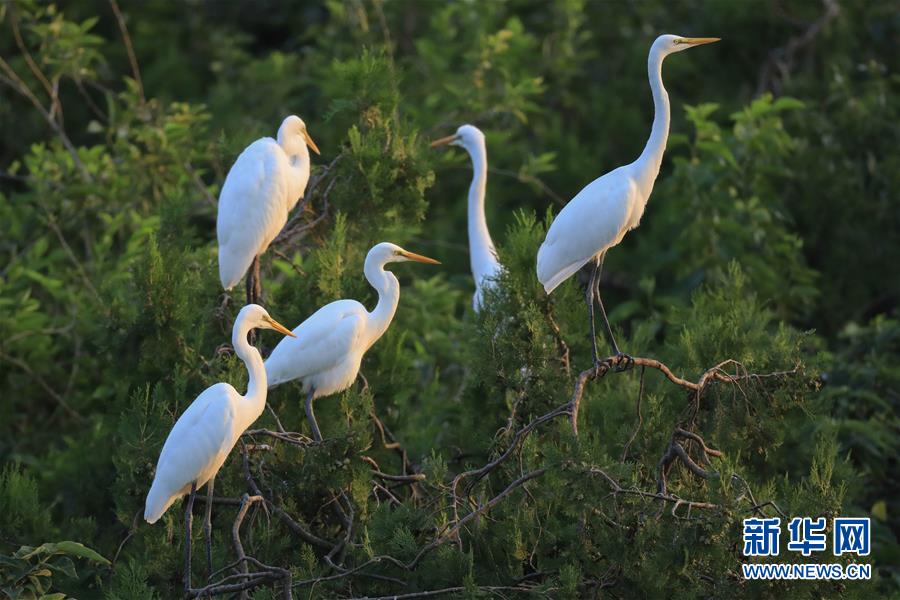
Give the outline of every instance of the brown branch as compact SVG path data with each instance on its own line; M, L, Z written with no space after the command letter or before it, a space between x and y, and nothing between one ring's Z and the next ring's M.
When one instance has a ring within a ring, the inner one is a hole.
M517 431L511 443L502 454L482 467L461 473L454 477L450 487L454 517L454 521L457 525L461 522L458 512L459 495L457 490L461 481L468 477L474 477L475 479L472 485L499 466L503 462L514 452L531 432L535 430L538 426L559 416L569 414L569 404L558 407L542 416L535 419L530 423Z
M640 375L639 391L636 404L636 411L638 419L638 422L631 436L623 448L623 450L620 461L624 463L626 461L630 447L635 439L641 428L643 423L643 419L641 409L641 404L644 391L644 384L645 368L647 368L642 365Z
M31 54L27 48L21 35L18 19L18 10L12 2L10 13L10 22L16 44L32 73L44 88L51 101L52 105L50 113L51 118L55 110L59 115L61 124L63 118L61 105L59 103L58 95L55 90L34 60Z
M117 0L109 0L111 8L115 15L119 29L120 30L127 53L134 79L138 88L141 104L145 104L146 102L142 80L138 64L131 40L124 17L119 7Z
M533 184L541 190L544 194L552 199L558 206L565 206L567 201L542 180L535 176L492 167L487 169L491 173L515 179L521 183L528 184Z
M75 267L87 287L92 293L97 301L98 305L109 314L109 310L104 301L88 276L86 271L64 236L56 221L55 217L51 213L45 209L46 218L48 224L55 234L66 254Z
M251 473L249 465L249 459L246 451L242 448L242 457L245 480L250 488L253 494L264 498L266 506L293 532L306 542L320 548L329 549L333 547L333 544L313 534L297 522L286 512L276 505L263 494Z
M840 7L837 0L821 0L825 11L818 19L808 24L805 30L800 35L792 37L786 45L774 49L769 52L768 59L759 74L756 95L760 95L768 89L777 94L781 91L782 84L789 78L795 62L796 55L802 48L811 44L831 22L840 15ZM801 25L794 19L787 18L795 25Z
M212 574L211 577L229 568L236 567L240 570L238 574L227 576L220 580L201 588L193 588L187 591L187 598L209 597L240 592L240 598L246 598L247 591L268 583L283 582L283 599L288 600L292 599L292 576L289 570L265 564L254 558L246 555L240 537L240 529L244 519L251 505L256 502L266 503L262 495L250 496L245 493L241 499L240 507L232 527L232 539L237 557L235 563ZM262 571L250 573L247 564L251 563Z
M454 526L444 532L431 542L422 548L407 566L407 570L412 570L427 553L451 539L461 530L464 525L478 516L487 512L513 491L527 482L532 479L542 476L547 470L546 468L539 468L520 477L508 485L503 491L456 522Z
M755 374L735 375L730 375L722 371L723 366L736 363L732 360L724 361L704 372L696 383L676 376L667 365L656 359L619 355L606 358L602 360L596 365L580 373L576 381L570 405L571 423L574 433L578 435L577 419L586 384L595 379L601 378L612 369L620 367L637 366L653 368L661 372L668 380L677 385L695 393L698 398L709 382L716 381L727 383L734 383L746 380L780 377L796 374L800 368L799 364L789 371L776 372L760 375Z
M367 596L350 598L350 600L410 600L423 598L427 598L470 591L473 588L467 587L450 587L441 589L394 595L373 597ZM544 595L545 597L552 598L552 593L558 589L554 587L546 588L535 588L524 586L475 586L478 591L494 593L509 592L513 592L534 593Z
M368 456L360 456L361 459L372 466L372 474L377 477L384 480L397 482L410 483L422 481L426 479L426 475L423 473L416 473L408 475L395 475L382 472L376 462Z
M0 360L5 360L18 367L27 374L57 402L69 415L78 420L82 420L83 416L69 405L65 398L57 392L38 374L32 369L28 363L16 357L12 356L0 351Z
M0 81L4 82L30 101L39 112L54 132L60 139L63 145L72 157L73 162L80 172L85 181L92 183L94 179L79 157L77 150L68 137L60 124L58 124L51 113L47 111L29 87L18 75L2 57L0 57L0 69L6 77L0 77Z
M185 171L189 174L194 185L203 196L206 203L211 206L217 207L218 203L217 199L211 194L200 176L196 171L190 161L186 161L183 165Z
M654 493L636 489L630 489L622 487L617 481L602 469L598 467L591 467L588 472L592 474L599 474L603 476L610 485L614 494L624 494L665 501L674 504L671 513L673 517L680 518L676 513L677 509L683 506L687 506L689 512L692 508L711 509L717 509L722 508L718 505L707 502L685 500L676 496L660 492Z
M568 346L562 336L561 330L555 319L553 312L553 305L548 301L545 305L545 316L552 332L560 354L560 360L567 375L570 373L570 354Z
M309 183L302 198L294 210L294 214L285 225L270 245L270 247L274 246L289 245L301 234L313 228L327 217L329 208L328 197L337 180L332 179L322 194L323 207L320 215L311 221L301 224L307 208L317 192L319 185L344 156L340 153L326 166L318 170Z
M264 435L289 444L305 448L318 445L319 443L304 435L296 432L278 432L265 429L254 429L245 431L242 435L251 438L256 435Z

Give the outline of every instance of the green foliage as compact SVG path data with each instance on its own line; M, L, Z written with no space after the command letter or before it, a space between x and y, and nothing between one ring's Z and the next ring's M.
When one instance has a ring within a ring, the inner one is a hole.
M81 559L91 563L110 565L109 561L101 555L80 543L69 541L63 541L56 543L44 543L37 547L23 546L10 556L0 555L0 590L11 600L38 598L50 600L64 600L68 595L60 592L50 593L53 588L53 576L74 579L78 577L73 559Z
M246 554L291 571L298 597L379 596L457 588L456 597L759 597L895 596L900 588L897 490L900 280L889 269L900 261L898 60L893 2L842 3L839 15L798 46L799 25L823 17L817 2L770 8L753 3L711 2L701 11L686 3L531 2L326 2L322 5L120 3L139 71L133 69L118 21L106 0L57 5L24 0L0 5L0 55L17 78L0 71L0 224L0 588L7 597L170 598L182 593L182 511L177 504L153 527L142 522L143 504L165 436L193 397L217 381L245 389L247 371L228 345L244 290L222 293L216 271L215 198L235 156L254 138L273 135L285 114L301 114L324 154L314 158L309 192L292 216L292 230L262 257L263 301L274 317L291 327L336 298L355 298L371 309L377 299L361 273L370 246L386 240L441 260L443 267L392 264L403 291L392 326L365 356L358 385L315 404L325 443L307 446L254 434L245 472L240 443L216 477L216 496L239 500L251 477L272 505L253 504L240 528ZM652 368L613 372L584 384L575 437L565 410L579 373L591 366L582 276L573 277L548 297L534 276L535 255L554 213L586 183L639 155L653 110L645 79L647 46L663 22L670 31L725 36L724 43L670 58L663 73L673 106L670 145L643 223L606 258L602 294L620 345L632 355L657 359L692 383L714 366L737 382L710 381L700 394L676 385ZM785 516L872 516L875 576L872 582L746 582L740 574L741 519L780 511ZM485 130L490 163L486 213L503 268L480 313L474 314L465 232L469 160L460 149L431 150L426 143L466 122ZM305 432L302 389L292 382L270 391L267 410L253 427ZM234 504L214 505L212 562L233 563ZM373 462L382 473L423 473L426 480L397 483L372 474ZM707 475L666 456L674 443ZM331 553L352 511L350 543ZM680 427L702 438L718 455L677 435ZM278 342L274 332L259 333L264 355ZM251 592L253 598L273 598L279 591L268 584ZM197 585L206 563L199 550L192 568ZM332 559L356 571L342 576L327 564ZM495 460L494 469L462 476Z

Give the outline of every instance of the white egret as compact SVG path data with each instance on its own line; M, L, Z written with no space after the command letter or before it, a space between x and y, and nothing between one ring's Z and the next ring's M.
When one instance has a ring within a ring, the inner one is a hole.
M210 542L211 525L210 521L211 499L215 476L240 436L260 415L265 407L267 392L267 377L260 352L248 343L247 334L253 328L273 329L289 336L295 335L285 327L271 318L265 309L254 304L242 307L233 325L232 342L236 354L246 365L249 375L246 395L240 395L235 388L226 383L217 383L204 390L188 407L175 423L164 444L158 460L155 476L146 500L144 518L149 523L155 523L175 501L186 494L190 494L186 508L186 586L190 588L190 542L193 501L195 490L208 483L208 494L204 527L207 538L207 559L211 567Z
M476 312L480 311L483 300L483 289L492 287L502 268L487 226L484 209L487 174L487 161L485 140L483 132L475 126L464 124L458 128L455 134L433 141L431 147L447 145L461 146L467 151L472 161L473 175L468 194L468 231L470 258L470 263L476 290L473 297L473 306Z
M351 387L357 376L363 355L384 333L390 325L399 303L400 287L396 276L384 269L386 263L412 261L433 264L441 264L436 260L409 252L394 244L383 242L376 245L368 252L364 266L365 277L378 294L378 303L371 313L360 303L354 300L339 300L322 307L293 330L295 338L282 340L264 363L270 387L296 379L302 380L306 396L305 410L313 437L317 442L322 439L314 414L312 403L315 398L329 395Z
M604 258L608 249L620 243L626 232L638 226L659 171L668 136L670 120L670 106L668 96L662 81L662 62L668 55L693 47L718 41L720 38L689 38L673 35L661 35L652 43L648 60L648 73L654 103L655 113L650 136L642 153L636 161L607 173L586 186L563 208L553 222L537 255L537 276L548 294L591 260L594 264L587 288L586 299L589 309L594 363L598 362L594 316L594 298L598 302L615 355L622 355L614 339L599 292L600 277Z
M217 230L220 280L224 289L230 290L250 271L247 280L247 303L257 303L260 295L259 257L284 227L289 213L304 194L310 175L310 158L307 146L319 155L319 150L307 131L305 123L298 116L292 115L284 119L277 133L277 140L267 137L256 140L241 153L228 173L219 198L217 221Z

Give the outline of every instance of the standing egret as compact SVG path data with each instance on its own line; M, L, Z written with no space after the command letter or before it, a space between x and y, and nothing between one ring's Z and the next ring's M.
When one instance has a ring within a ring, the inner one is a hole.
M301 379L306 396L305 411L314 440L321 441L322 437L314 415L312 403L315 398L332 394L347 389L356 379L363 355L385 332L393 319L399 302L400 288L398 278L384 268L387 263L413 261L431 264L441 264L436 260L409 252L392 243L383 242L376 245L368 252L364 266L365 277L378 294L378 303L371 313L360 303L354 300L338 300L321 308L294 329L294 338L282 340L264 363L270 387L295 379Z
M297 116L291 115L284 119L277 133L277 140L267 137L256 140L241 153L228 173L219 198L217 221L217 230L220 280L224 289L231 290L250 269L247 279L247 303L258 303L261 292L259 276L259 257L284 227L289 213L304 194L310 175L310 158L307 146L319 155L319 150L307 131L305 123Z
M674 35L661 35L652 43L648 60L648 71L655 111L651 134L642 153L635 162L618 168L593 181L580 191L561 211L553 222L537 255L537 276L548 294L591 260L594 264L585 295L589 310L594 363L599 363L594 320L594 298L598 304L605 323L612 347L617 356L623 356L615 342L599 292L600 277L604 258L608 249L620 243L626 232L638 226L659 171L668 136L670 120L670 107L668 95L663 85L661 70L663 60L669 55L695 46L716 42L720 38L687 38Z
M267 377L262 358L258 350L247 342L247 333L254 328L273 329L289 336L295 335L270 317L265 308L251 303L241 309L233 326L232 343L236 354L246 365L249 375L246 395L242 396L230 384L218 383L204 390L190 405L178 419L165 441L158 462L154 479L146 500L144 518L149 523L155 523L175 501L186 494L190 494L186 506L186 561L185 586L190 589L190 565L192 513L195 490L208 483L208 494L204 526L207 544L207 561L211 571L211 500L215 476L242 433L257 419L264 409L267 395Z
M480 311L483 300L483 289L492 287L502 268L500 263L486 223L484 208L487 173L487 160L484 134L475 126L464 124L458 128L455 134L431 142L431 148L446 145L462 146L469 154L472 162L473 176L468 195L468 233L471 268L476 289L473 299L473 306L476 312Z

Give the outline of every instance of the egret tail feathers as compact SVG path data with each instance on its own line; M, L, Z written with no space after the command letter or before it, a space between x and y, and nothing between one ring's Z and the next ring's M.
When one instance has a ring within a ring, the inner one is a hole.
M146 500L144 517L147 522L151 524L155 523L180 496L180 494L172 495L167 495L159 489L155 481L149 492Z

